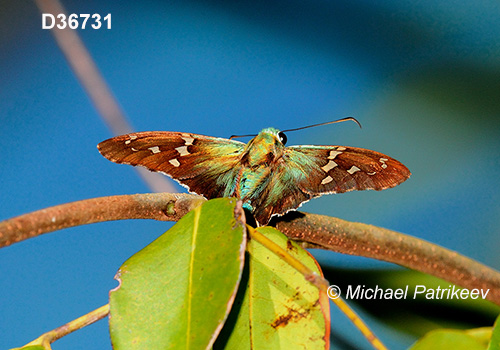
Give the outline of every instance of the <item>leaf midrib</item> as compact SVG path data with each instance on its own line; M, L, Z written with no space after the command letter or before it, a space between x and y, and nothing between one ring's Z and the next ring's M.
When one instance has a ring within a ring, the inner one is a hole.
M198 228L199 220L201 213L201 207L197 207L199 208L194 209L194 222L192 236L191 249L191 253L189 269L188 295L187 316L188 319L186 337L187 335L186 344L186 348L189 349L190 347L190 339L192 312L192 295L194 268L194 258L195 254L194 254L196 246L196 241L198 233Z

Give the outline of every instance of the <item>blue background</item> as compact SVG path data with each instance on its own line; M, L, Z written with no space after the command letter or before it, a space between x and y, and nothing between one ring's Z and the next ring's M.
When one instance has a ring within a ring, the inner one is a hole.
M369 191L320 197L303 206L303 210L386 227L443 245L499 269L500 261L498 253L500 144L500 6L498 1L392 1L376 2L358 0L345 2L325 1L85 1L63 1L69 13L112 13L112 30L82 30L78 31L136 131L159 130L182 131L222 137L259 132L263 127L292 128L354 115L364 126L361 130L352 122L288 133L289 144L327 144L363 147L383 152L403 162L412 172L412 178L397 188L381 192ZM97 152L96 144L112 136L73 75L49 31L41 29L41 16L32 2L0 1L0 220L51 206L92 197L149 192L131 167L110 163ZM129 221L97 224L55 232L0 250L0 349L22 345L49 330L107 303L108 291L118 285L112 278L122 262L171 226L169 222ZM106 320L102 321L55 342L53 349L110 349ZM330 266L388 266L371 260L330 253L318 253L321 262ZM374 330L394 349L410 345L413 339L375 323ZM335 309L331 327L352 333L358 347L369 347Z

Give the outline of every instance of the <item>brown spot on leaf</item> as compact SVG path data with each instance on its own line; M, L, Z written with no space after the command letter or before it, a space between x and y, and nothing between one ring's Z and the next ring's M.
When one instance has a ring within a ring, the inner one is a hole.
M287 250L294 251L296 251L297 250L295 246L292 244L291 240L287 240Z
M271 325L272 327L276 329L280 327L285 327L288 323L293 322L297 322L302 319L308 317L309 313L308 311L300 312L297 310L289 308L287 313L282 315L279 315Z
M281 315L270 325L275 329L281 326L286 326L289 322L292 317L291 313L286 315Z

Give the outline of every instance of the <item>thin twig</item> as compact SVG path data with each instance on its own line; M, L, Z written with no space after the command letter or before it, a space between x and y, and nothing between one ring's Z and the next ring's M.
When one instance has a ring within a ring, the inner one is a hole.
M312 214L293 212L276 221L276 227L291 239L306 242L306 246L325 249L352 255L364 256L397 264L438 277L468 289L480 288L484 290L489 289L487 299L500 306L500 273L495 270L455 252L420 239L393 231L366 224L354 223L335 218ZM200 204L203 199L195 195L158 193L104 197L70 203L34 212L0 222L0 247L4 246L59 229L91 223L127 219L152 219L166 221L176 221L190 210Z
M133 129L128 122L123 111L119 105L88 51L75 30L68 28L60 29L55 26L51 31L59 47L67 59L68 63L96 109L112 131L114 135L119 135L129 133L133 131ZM147 171L141 168L135 169L153 192L175 192L176 190L172 181L160 174ZM55 16L67 13L62 4L57 0L34 0L41 13L49 13Z
M38 345L43 347L46 349L51 349L50 344L59 339L75 331L85 327L102 319L109 314L109 303L99 308L70 322L53 330L43 334L41 336L29 343L22 347L36 346Z

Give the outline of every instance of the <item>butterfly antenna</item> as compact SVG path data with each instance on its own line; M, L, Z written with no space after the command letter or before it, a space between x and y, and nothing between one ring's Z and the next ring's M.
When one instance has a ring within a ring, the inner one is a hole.
M299 130L320 126L337 123L351 120L355 122L360 128L362 127L359 121L353 117L347 117L333 121L316 124L311 125L292 129L282 130L282 132L296 131ZM232 135L229 139L239 138L246 137L253 137L258 136L255 134L249 134L245 135Z
M354 121L361 129L361 125L359 121L353 117L348 117L340 119L333 121L327 122L311 125L297 128L285 130L282 130L282 132L284 132L295 131L304 129L309 128L320 126L337 123L352 120L350 121Z
M229 138L230 140L235 138L250 137L254 137L258 135L256 134L249 134L247 135L233 135Z

